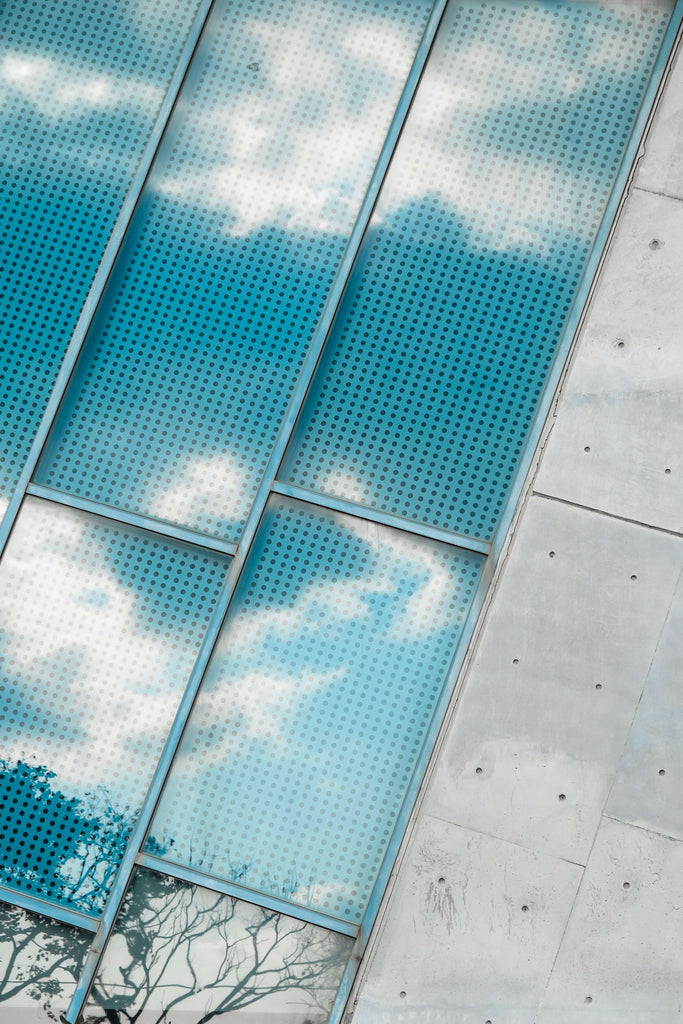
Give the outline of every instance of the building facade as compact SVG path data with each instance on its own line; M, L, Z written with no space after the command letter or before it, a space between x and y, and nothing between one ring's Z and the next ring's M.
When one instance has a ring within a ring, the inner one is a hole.
M2 77L7 190L3 553L0 570L3 633L1 997L9 1022L249 1022L571 1022L579 1019L657 1024L680 1013L680 709L675 673L680 653L680 346L677 335L680 107L672 58L681 10L671 2L525 2L135 3L84 10L80 3L18 5L6 9Z

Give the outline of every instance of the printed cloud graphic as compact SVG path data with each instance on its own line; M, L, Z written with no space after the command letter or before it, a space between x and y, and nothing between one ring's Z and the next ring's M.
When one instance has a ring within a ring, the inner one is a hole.
M191 641L184 650L154 612L143 612L133 579L143 548L131 548L129 586L125 566L117 573L106 557L107 538L85 514L31 500L23 508L3 560L0 578L0 619L3 625L3 685L8 709L3 725L2 749L5 759L33 757L56 773L63 792L81 793L101 782L125 804L140 800L146 788L145 765L155 763L193 662L196 645Z
M224 213L223 231L238 238L267 225L291 231L349 234L376 155L372 140L388 125L380 96L388 87L398 97L415 45L397 22L388 27L370 18L353 28L338 24L332 15L323 29L331 44L306 73L307 56L320 49L315 38L321 27L307 7L283 24L271 25L247 18L242 28L259 59L253 62L251 77L236 78L232 95L202 98L200 114L187 107L182 171L158 168L153 183L162 194ZM454 19L454 31L460 34L456 60L439 60L438 49L421 84L380 203L377 221L395 216L407 202L435 195L470 228L472 245L504 250L517 246L545 251L547 231L581 230L580 201L587 185L582 174L559 159L549 140L524 135L524 125L537 121L549 97L570 111L576 97L591 84L609 81L629 70L634 12L627 7L612 10L607 33L596 30L586 36L580 65L564 52L575 28L546 5L537 4L519 16L509 12L490 28L486 43ZM528 39L536 41L531 54Z
M93 74L82 65L60 61L44 56L16 52L6 54L0 64L0 80L5 86L5 104L10 97L17 94L33 103L40 113L52 119L56 119L66 115L80 115L90 109L104 110L118 106L132 106L154 111L160 104L163 94L160 88L147 81L119 76L115 77L101 73ZM0 111L4 104L0 93Z

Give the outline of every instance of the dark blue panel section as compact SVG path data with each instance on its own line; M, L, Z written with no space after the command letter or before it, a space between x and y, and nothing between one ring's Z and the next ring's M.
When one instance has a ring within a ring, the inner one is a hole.
M237 541L275 440L294 386L408 74L431 6L428 0L402 0L387 7L370 0L340 4L241 2L219 4L209 23L98 316L81 363L38 472L38 480L54 487Z
M104 0L96 5L85 5L79 0L7 3L0 21L0 127L2 175L0 261L4 278L0 328L3 357L2 398L0 417L0 514L19 477L84 301L158 111L197 6L193 0L147 0L143 2Z
M509 0L491 0L479 4L450 4L281 473L284 480L478 538L492 538L624 151L671 12L664 7L567 3L525 4Z

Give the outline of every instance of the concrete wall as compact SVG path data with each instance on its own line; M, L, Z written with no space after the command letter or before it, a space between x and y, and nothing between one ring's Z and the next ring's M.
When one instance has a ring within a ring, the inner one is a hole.
M345 1019L354 1024L667 1024L683 1018L683 232L683 56L670 76L552 419L549 433L455 709Z

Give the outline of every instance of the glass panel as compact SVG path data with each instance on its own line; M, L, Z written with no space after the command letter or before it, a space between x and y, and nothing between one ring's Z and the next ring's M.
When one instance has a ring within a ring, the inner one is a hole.
M284 465L282 479L476 537L491 538L518 461L673 6L671 2L522 3L515 0L449 4L449 6L294 439Z
M282 499L269 507L209 667L153 824L154 844L163 843L167 858L352 921L359 921L384 853L454 651L483 562L483 557L350 517Z
M0 1017L5 1024L53 1024L69 1006L86 952L93 935L12 906L0 903Z
M302 362L355 219L432 4L426 0L402 0L382 5L373 0L337 3L245 1L218 4L136 216L78 372L37 476L49 485L236 540L269 457Z
M2 655L0 734L0 846L3 850L0 883L92 914L99 909L122 854L224 579L227 560L71 509L29 497L21 511L0 566L0 651Z
M0 318L4 369L2 408L0 414L0 516L18 479L83 304L188 33L197 3L189 0L101 0L84 8L83 0L41 1L0 5L0 145L2 168L0 263L6 274Z
M84 1024L100 1024L105 1021L180 1024L207 1024L211 1021L235 1024L325 1024L354 940L323 929L154 872L137 869L84 1012Z

